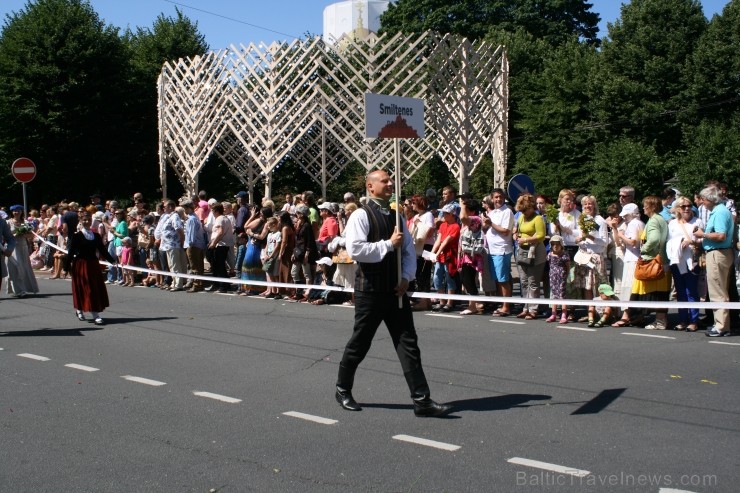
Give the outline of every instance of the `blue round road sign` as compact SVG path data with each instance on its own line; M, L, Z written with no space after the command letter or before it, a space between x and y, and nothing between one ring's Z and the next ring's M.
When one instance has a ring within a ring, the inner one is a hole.
M522 174L517 174L510 179L507 188L507 193L511 201L515 202L522 193L535 193L535 188L533 180L528 175Z

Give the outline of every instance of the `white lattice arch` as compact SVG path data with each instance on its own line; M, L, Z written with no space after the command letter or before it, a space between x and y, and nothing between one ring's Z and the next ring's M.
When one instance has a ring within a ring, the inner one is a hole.
M318 37L310 40L236 47L164 64L159 81L160 167L164 194L167 165L173 169L189 193L197 190L197 177L211 154L215 152L252 192L257 178L266 177L266 195L271 195L272 174L288 159L294 161L326 191L327 184L336 179L350 162L359 162L368 170L392 167L393 147L391 140L364 139L364 93L369 92L426 99L426 138L403 141L402 180L407 180L434 155L438 153L459 181L459 190L467 190L468 177L488 152L494 157L494 186L503 186L506 169L508 102L508 65L505 48L429 32L414 35L370 36L360 39L346 37L329 46Z

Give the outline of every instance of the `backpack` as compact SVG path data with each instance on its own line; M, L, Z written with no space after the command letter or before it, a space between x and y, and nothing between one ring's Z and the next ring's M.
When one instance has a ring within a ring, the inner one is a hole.
M484 245L484 238L481 230L474 232L468 228L461 234L461 251L471 257L486 253Z

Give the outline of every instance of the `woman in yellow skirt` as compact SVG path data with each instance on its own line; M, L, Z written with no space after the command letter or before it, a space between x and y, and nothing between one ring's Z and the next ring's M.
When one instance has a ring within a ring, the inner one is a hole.
M630 301L659 301L668 304L672 281L666 247L668 236L668 225L664 218L659 213L662 209L662 200L656 196L648 196L643 199L643 207L645 214L649 218L642 233L641 259L646 260L652 260L656 255L660 255L663 263L663 276L655 280L645 281L634 279L631 292ZM645 329L654 330L667 330L667 307L655 310L656 318L653 323L645 325ZM643 325L645 316L650 309L630 309L630 325Z

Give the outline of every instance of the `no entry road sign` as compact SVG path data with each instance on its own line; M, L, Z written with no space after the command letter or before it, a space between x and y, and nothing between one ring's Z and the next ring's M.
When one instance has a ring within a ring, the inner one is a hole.
M33 180L36 175L36 166L34 162L27 158L22 157L14 161L11 167L13 177L18 181L22 183L27 183Z

